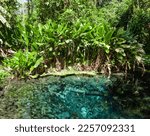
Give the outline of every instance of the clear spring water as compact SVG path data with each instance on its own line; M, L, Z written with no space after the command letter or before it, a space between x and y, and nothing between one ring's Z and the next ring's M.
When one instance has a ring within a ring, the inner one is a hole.
M23 115L22 117L25 118L60 118L58 119L67 118L120 118L121 116L118 108L116 108L116 105L112 102L112 98L110 90L112 87L115 80L110 80L110 79L99 76L95 77L73 76L69 76L64 78L59 78L53 77L50 82L46 84L46 86L41 87L41 85L39 85L37 90L33 92L33 98L29 100L30 99L22 99L23 105L26 105L25 110L26 111Z
M11 87L6 89L5 93L1 96L0 101L0 118L40 118L38 119L47 118L55 118L62 119L79 118L83 119L112 118L150 118L150 102L149 81L149 77L146 73L146 78L139 78L124 79L113 77L109 79L101 76L88 77L86 76L76 76L56 77L52 76L45 78L40 79L33 81L12 83Z

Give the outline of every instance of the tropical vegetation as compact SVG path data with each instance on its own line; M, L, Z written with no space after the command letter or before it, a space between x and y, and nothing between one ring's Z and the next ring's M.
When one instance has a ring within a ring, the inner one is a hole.
M95 71L109 75L113 72L121 72L125 73L139 69L143 70L150 65L149 55L150 51L149 45L150 37L150 4L149 0L70 0L29 0L23 3L20 3L16 0L1 0L0 5L0 59L1 69L17 78L21 78L39 76L43 74L47 74L54 71L60 71L66 69L72 68L78 71Z

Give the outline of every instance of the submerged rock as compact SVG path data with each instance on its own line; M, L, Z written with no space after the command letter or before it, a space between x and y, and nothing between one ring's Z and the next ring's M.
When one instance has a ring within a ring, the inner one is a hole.
M110 103L108 102L110 93L109 94L109 89L107 86L109 81L109 85L112 86L112 80L108 81L109 79L99 76L95 77L73 76L69 76L61 78L60 78L56 81L48 83L46 88L37 87L37 90L33 92L34 98L33 104L35 109L43 109L44 106L45 108L45 112L40 111L42 110L37 110L36 116L34 113L34 117L37 116L41 118L51 118L51 115L53 115L53 118L107 118L111 116L111 110L112 108ZM33 115L32 107L31 110L29 114ZM48 112L48 109L51 109L51 112Z
M133 104L133 100L127 96L122 97L123 93L127 94L126 88L124 92L123 88L127 85L123 84L121 85L114 77L109 79L101 76L95 76L91 77L83 76L78 76L56 77L50 77L40 79L33 82L30 81L22 83L17 82L11 86L5 91L4 96L0 98L0 118L56 118L60 119L81 118L91 119L104 118L128 118L136 116L140 118L140 114L134 112L140 110L132 110L134 114L130 116L128 110L120 111L124 108L129 109L126 105ZM145 107L143 111L144 113L146 108ZM132 94L137 97L134 93ZM117 87L122 86L119 88Z

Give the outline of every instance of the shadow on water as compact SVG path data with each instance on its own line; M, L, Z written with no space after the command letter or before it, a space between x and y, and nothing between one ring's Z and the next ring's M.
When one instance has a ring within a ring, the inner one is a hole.
M149 81L149 73L145 73L145 76L128 76L127 80L122 77L114 76L109 79L105 77L101 76L87 77L89 76L78 76L54 77L49 77L41 79L34 81L28 81L25 83L12 83L12 85L6 88L4 93L0 99L0 118L61 118L59 119L68 118L88 118L86 119L107 118L150 118L150 105L149 107L150 99L150 94L149 90L150 86Z
M113 94L113 99L115 103L117 103L124 118L150 118L150 77L150 72L145 72L143 76L140 72L137 72L132 75L130 74L127 79L121 80L120 80L121 82L115 85L118 85L113 88L114 93Z

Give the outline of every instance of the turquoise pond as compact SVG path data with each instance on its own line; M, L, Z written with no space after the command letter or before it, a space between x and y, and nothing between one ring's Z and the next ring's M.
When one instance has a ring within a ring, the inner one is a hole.
M111 115L117 113L111 112L115 109L111 106L109 92L108 87L112 85L112 81L106 78L98 77L86 77L68 76L70 77L61 78L53 77L49 83L48 82L46 87L37 86L37 91L34 91L33 96L34 96L34 100L21 100L29 106L25 106L27 112L23 115L23 118L28 118L31 114L34 119L34 117L41 118L106 118L117 115ZM38 109L35 111L33 110ZM30 102L35 102L33 103Z
M112 77L109 79L105 77L101 76L87 77L89 76L72 76L60 77L50 76L50 77L39 79L35 81L19 82L15 83L7 89L1 97L1 109L0 118L44 118L71 119L71 118L90 119L117 118L149 118L149 106L150 98L146 91L144 87L138 86L142 82L128 80L125 82L122 78Z

